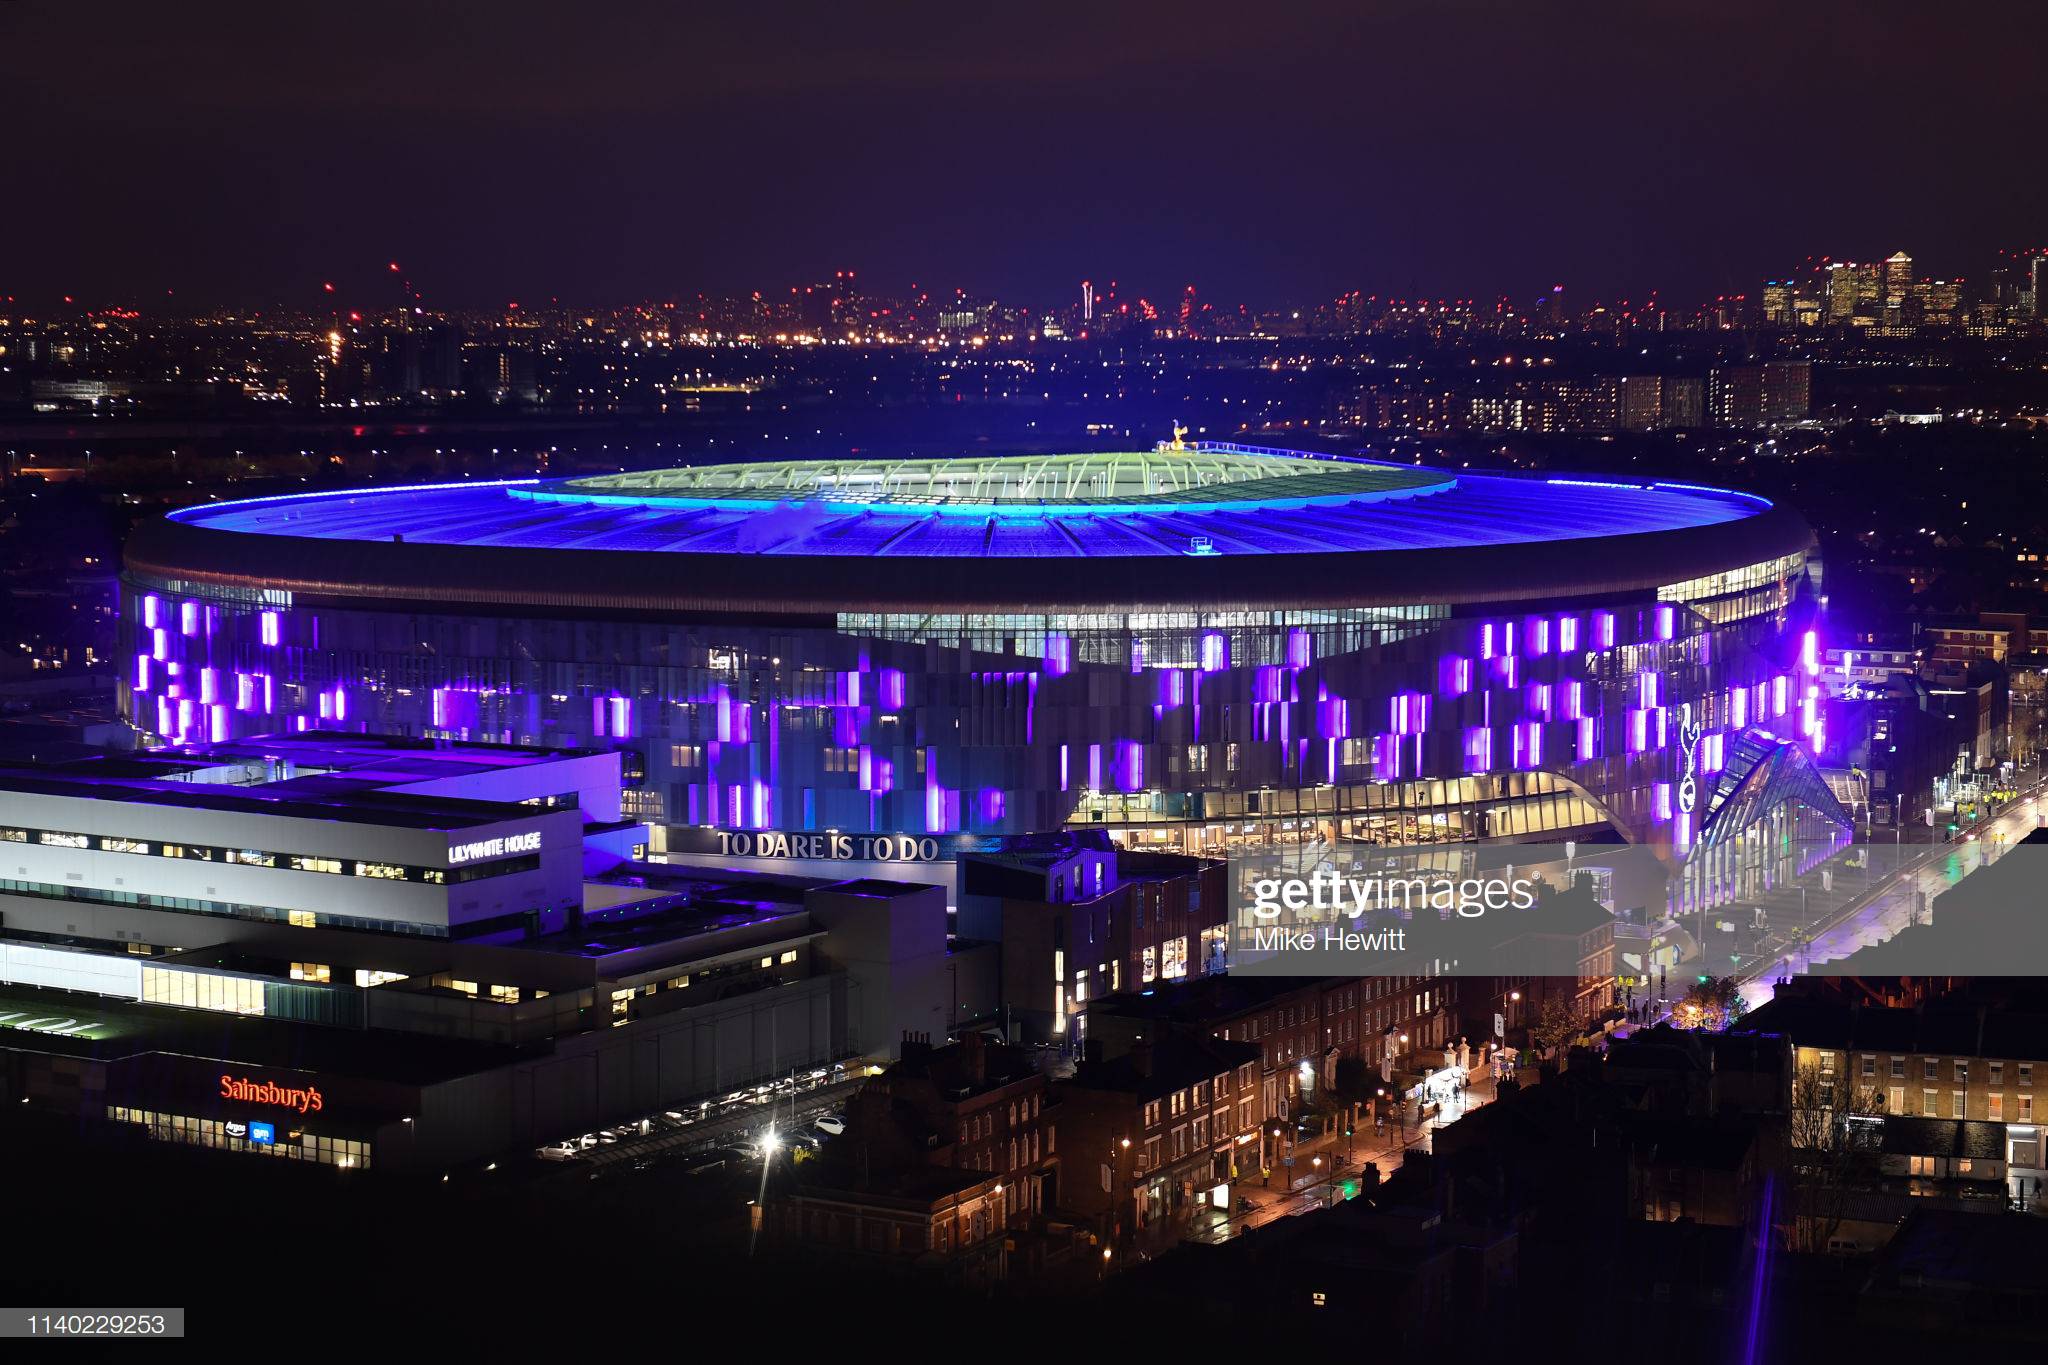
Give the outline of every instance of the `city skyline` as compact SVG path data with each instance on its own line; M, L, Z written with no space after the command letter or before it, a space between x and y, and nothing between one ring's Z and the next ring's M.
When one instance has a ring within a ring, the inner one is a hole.
M1018 297L965 286L877 280L852 268L780 274L766 286L645 293L629 298L508 297L496 303L465 303L437 297L400 261L360 262L271 300L248 297L209 304L166 290L157 298L14 290L0 281L0 306L18 320L51 322L76 317L147 318L328 317L351 324L415 315L477 319L644 313L687 319L694 308L729 316L749 306L765 321L778 314L876 333L901 314L932 320L960 307L997 311L1018 320L1056 319L1062 326L1046 339L1073 338L1090 324L1140 321L1170 324L1207 313L1268 322L1312 318L1318 311L1433 310L1471 316L1521 316L1562 323L1601 313L1706 317L1722 309L1722 326L1739 325L1747 313L1769 325L1802 326L1881 323L1917 290L1922 304L1934 298L1950 316L1971 305L1993 303L2031 319L2048 246L1997 249L1962 261L1941 261L1939 276L1909 248L1860 255L1809 254L1797 265L1716 294L1684 299L1653 289L1636 297L1606 296L1562 281L1486 296L1452 290L1402 293L1357 284L1314 299L1286 292L1254 299L1225 299L1207 295L1199 281L1161 287L1131 286L1110 272L1069 281L1063 293ZM1803 315L1792 306L1803 298L1814 306Z

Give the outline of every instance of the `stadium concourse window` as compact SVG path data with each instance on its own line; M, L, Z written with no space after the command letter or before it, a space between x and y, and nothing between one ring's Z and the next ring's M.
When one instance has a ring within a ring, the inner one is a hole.
M112 1121L139 1124L153 1139L317 1163L344 1169L370 1169L372 1162L372 1143L286 1129L277 1123L267 1125L273 1136L267 1143L257 1134L265 1125L255 1122L172 1115L122 1106L108 1106L107 1115Z
M1149 668L1198 667L1204 633L1221 632L1230 638L1232 659L1244 664L1286 663L1286 631L1300 630L1313 640L1318 655L1348 652L1417 635L1449 615L1444 605L1272 611L1008 614L933 614L839 613L840 630L884 639L995 651L1044 658L1070 648L1072 663L1127 663L1135 647Z
M1805 567L1804 555L1784 556L1660 587L1659 600L1688 603L1712 623L1719 624L1779 611L1791 601L1795 580Z
M1110 826L1112 834L1130 847L1212 854L1244 849L1348 842L1408 846L1605 827L1608 817L1598 806L1552 775L1541 771L1415 782L1351 784L1323 788L1218 794L1220 813L1242 813L1255 804L1267 817L1203 822L1161 819L1148 793L1085 793L1072 823Z
M259 979L199 971L191 971L145 966L143 970L143 1002L244 1015L261 1015L265 1013L263 982Z

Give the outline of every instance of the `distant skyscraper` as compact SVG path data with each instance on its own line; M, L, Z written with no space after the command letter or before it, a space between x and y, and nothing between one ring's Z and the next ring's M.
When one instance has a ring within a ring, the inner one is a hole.
M1618 424L1623 431L1646 432L1659 429L1666 425L1662 398L1663 383L1660 376L1652 375L1623 376L1619 381Z
M857 326L860 320L860 303L855 284L855 272L851 270L835 271L831 300L830 314L832 322L837 326Z
M1955 281L1925 280L1907 285L1905 305L1905 321L1912 325L1952 325L1958 321L1960 314L1959 284Z
M1095 313L1095 291L1091 281L1084 280L1081 285L1082 311L1082 318L1084 323L1092 323Z
M1888 263L1833 262L1828 265L1825 318L1830 325L1872 325L1882 320L1885 304ZM1911 259L1901 254L1906 272L1910 273Z
M1764 286L1762 294L1762 310L1766 322L1774 326L1789 327L1795 324L1796 285L1788 281L1767 281Z
M1913 258L1902 250L1894 253L1883 262L1882 317L1886 322L1898 322L1912 286Z
M1810 408L1810 365L1805 361L1717 367L1709 372L1707 383L1708 416L1715 426L1746 429L1805 418Z
M1830 325L1846 325L1854 314L1854 273L1858 268L1851 262L1830 262L1826 268L1824 295L1826 303L1824 315Z
M1664 376L1662 380L1659 425L1664 428L1692 429L1704 426L1706 381L1696 376Z

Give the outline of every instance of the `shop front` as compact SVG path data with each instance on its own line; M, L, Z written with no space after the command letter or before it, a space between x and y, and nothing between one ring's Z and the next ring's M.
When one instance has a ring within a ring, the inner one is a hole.
M397 1096L378 1093L391 1087L323 1074L153 1053L115 1060L109 1066L103 1118L112 1123L138 1126L150 1139L357 1170L376 1166L378 1130L411 1122Z
M316 1131L309 1125L273 1118L223 1118L173 1114L110 1104L107 1109L108 1120L139 1125L152 1139L284 1158L334 1166L339 1169L370 1169L374 1159L374 1144L368 1135L349 1136L337 1131Z

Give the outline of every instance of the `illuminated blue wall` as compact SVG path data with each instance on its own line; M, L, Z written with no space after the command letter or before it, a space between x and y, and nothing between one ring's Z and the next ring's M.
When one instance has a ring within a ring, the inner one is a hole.
M1744 606L1636 599L1488 616L1454 616L1439 608L1207 615L1185 607L1052 630L1044 618L966 617L922 631L883 616L842 618L840 628L576 619L295 605L282 594L198 589L130 573L122 607L125 715L146 735L175 743L316 727L628 750L639 774L629 816L721 828L936 834L1026 832L1062 825L1090 792L1127 794L1162 817L1215 819L1221 793L1527 772L1557 772L1588 792L1631 837L1686 845L1731 737L1754 729L1821 742L1811 697L1814 658L1794 559L1747 585Z

